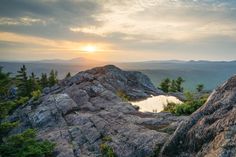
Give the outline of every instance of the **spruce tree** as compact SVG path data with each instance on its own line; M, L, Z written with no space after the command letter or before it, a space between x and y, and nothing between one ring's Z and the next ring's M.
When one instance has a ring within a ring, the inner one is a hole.
M170 86L170 82L171 82L169 78L167 78L161 82L160 85L160 89L165 92L168 93L169 91Z
M49 86L53 86L58 82L57 77L57 71L51 70L48 81L49 81Z
M204 85L202 84L198 84L196 88L196 89L198 92L202 92L204 88Z
M169 91L172 92L176 92L178 87L177 86L177 82L174 80L171 81L171 82Z
M11 82L10 73L7 73L3 72L3 67L0 67L0 98L6 98L8 94L9 89L11 85Z
M24 65L19 69L21 70L17 71L18 74L16 76L17 82L18 92L20 96L26 96L30 95L30 89L28 83L28 79L26 66Z
M40 90L40 86L38 82L38 80L33 72L32 74L31 72L31 76L29 78L28 83L30 95L33 91Z
M42 73L41 76L40 83L42 88L48 87L49 82L48 84L48 78L46 73Z
M186 81L181 77L178 77L175 82L176 82L176 91L181 92L183 92L184 88L183 90L182 84Z

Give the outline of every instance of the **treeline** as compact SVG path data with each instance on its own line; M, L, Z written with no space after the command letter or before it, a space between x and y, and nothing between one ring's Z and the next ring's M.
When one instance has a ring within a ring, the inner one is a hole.
M9 72L4 72L2 67L0 67L0 120L6 117L7 116L19 106L31 99L35 100L40 97L42 90L47 87L51 87L58 83L58 80L57 75L58 75L57 71L53 70L50 71L49 75L45 73L41 73L41 77L37 77L34 73L29 74L25 65L23 65L17 72L16 76L11 76ZM71 77L70 73L68 73L66 77Z
M17 90L17 95L20 96L24 96L22 97L29 96L27 97L33 96L33 92L36 91L41 91L43 88L48 87L54 86L58 81L57 74L58 76L57 71L53 70L52 69L48 77L46 73L42 73L40 78L36 77L37 76L33 73L30 74L30 76L27 72L27 69L25 65L23 65L17 73L16 77L11 79L16 80L15 83L15 84L18 89Z
M55 70L51 70L49 74L45 73L42 73L40 77L37 77L33 72L29 74L25 65L23 65L17 72L16 76L12 76L8 73L3 72L3 68L1 66L0 68L0 98L1 98L0 102L10 98L29 97L33 97L35 93L40 93L43 89L47 87L51 87L58 83L58 72ZM66 76L65 78L71 77L70 71Z
M178 77L175 81L174 79L172 80L168 78L164 79L160 84L160 89L165 92L167 93L170 92L183 92L184 88L182 86L185 81L182 77Z
M37 100L41 94L41 92L45 87L49 87L53 86L58 83L57 71L53 70L52 69L48 76L46 73L42 73L41 77L37 77L34 73L28 74L27 69L24 64L17 72L17 76L12 76L7 72L3 72L3 68L0 66L0 156L15 157L21 157L44 156L51 156L55 146L56 145L48 141L38 141L36 138L36 130L29 129L24 132L20 134L8 136L9 132L14 128L20 125L20 121L7 121L6 117L8 117L14 110L20 106L25 104L30 99ZM68 73L67 77L70 77L70 74Z
M183 83L186 81L181 77L179 77L175 80L174 78L173 80L169 78L164 79L161 83L160 82L159 89L160 89L164 92L167 93L171 92L173 93L178 92L182 92L183 94L184 90ZM196 87L196 91L198 92L202 92L204 89L204 85L202 84L197 84Z

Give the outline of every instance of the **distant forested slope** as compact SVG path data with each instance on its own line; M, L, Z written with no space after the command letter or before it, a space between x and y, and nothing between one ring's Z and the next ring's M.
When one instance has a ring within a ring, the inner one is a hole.
M186 89L191 90L195 89L196 85L200 83L204 84L206 89L212 90L221 84L231 76L236 74L236 62L218 62L198 61L192 61L188 62L176 62L150 63L142 64L142 67L135 67L138 69L139 68L141 72L142 72L149 76L155 85L159 85L160 82L164 79L168 77L169 78L175 79L179 76L183 77L186 81L184 85ZM136 64L136 66L139 66L139 64Z
M206 89L213 89L223 82L231 76L236 74L236 61L228 62L220 62L198 61L187 61L189 62L181 61L149 61L147 62L123 63L114 63L118 66L123 69L134 70L140 71L144 73L149 76L154 84L158 86L162 79L167 78L167 77L173 79L177 78L179 76L183 77L186 81L184 85L188 90L193 90L197 84L202 83L205 85ZM68 72L71 72L72 75L80 71L88 69L97 66L108 64L115 64L113 63L101 63L97 64L91 61L75 62L66 61L48 62L28 62L27 63L21 62L0 62L0 66L3 66L5 71L8 71L15 74L22 64L25 64L29 72L33 72L37 75L40 75L42 73L49 73L51 69L58 70L58 77L61 79L65 77Z

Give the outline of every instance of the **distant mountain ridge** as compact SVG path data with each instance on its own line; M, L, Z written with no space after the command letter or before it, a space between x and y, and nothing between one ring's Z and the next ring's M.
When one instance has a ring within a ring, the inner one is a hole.
M150 77L155 86L158 86L161 81L167 77L173 79L177 78L179 76L183 77L186 81L184 84L185 88L189 90L194 90L197 84L202 83L204 84L206 89L212 90L222 83L228 78L236 73L236 61L208 61L204 60L194 61L195 60L187 61L175 60L157 61L151 60L153 61L133 62L117 62L115 63L99 61L81 57L68 60L57 59L53 60L30 61L22 62L24 61L16 62L0 62L0 66L3 66L6 71L10 72L14 75L23 63L27 66L29 73L33 72L39 76L43 73L49 73L51 69L57 70L59 75L60 80L64 78L69 71L72 75L77 73L79 71L87 70L87 69L98 66L103 66L109 64L113 64L123 69L128 70L137 70L142 72Z
M232 63L236 62L236 60L224 61L220 61L202 60L149 60L143 61L125 62L117 62L103 61L99 60L91 59L84 57L75 57L77 58L67 59L51 59L33 60L25 60L27 61L22 60L16 61L18 60L12 61L7 60L9 61L0 60L0 64L2 62L10 62L31 63L35 62L42 63L68 63L85 62L92 61L97 62L110 63L114 63L121 64L123 63L130 64L137 63L135 64L144 63Z
M59 59L43 60L36 61L34 62L45 63L57 63L72 64L76 64L74 63L81 64L96 63L102 63L102 61L94 60L82 57L77 57L79 58L74 58L67 60Z

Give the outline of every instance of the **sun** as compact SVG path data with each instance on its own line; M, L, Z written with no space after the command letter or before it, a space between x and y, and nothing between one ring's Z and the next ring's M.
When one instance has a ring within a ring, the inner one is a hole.
M90 45L88 45L84 47L83 50L84 51L88 53L93 53L97 51L97 50L96 46Z

